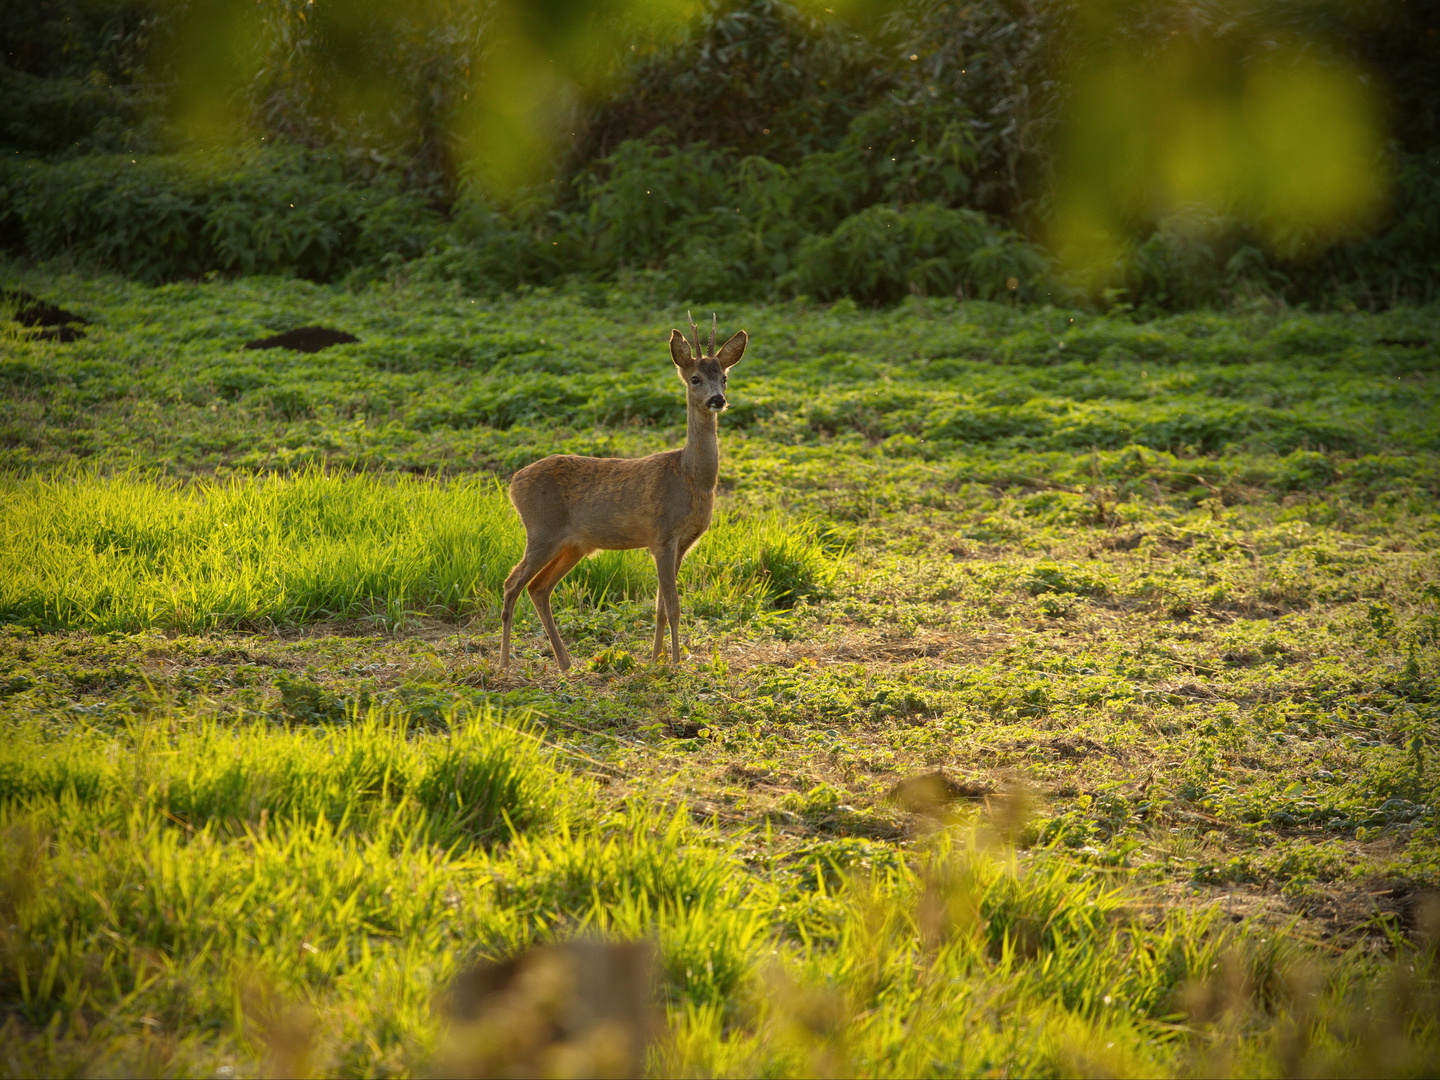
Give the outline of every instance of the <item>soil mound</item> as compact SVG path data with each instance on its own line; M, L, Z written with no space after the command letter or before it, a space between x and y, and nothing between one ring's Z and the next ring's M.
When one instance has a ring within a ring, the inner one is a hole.
M24 327L39 327L44 328L33 337L37 339L69 342L85 338L84 332L76 329L74 324L88 324L90 320L37 297L25 290L7 289L0 292L0 299L14 306L13 321Z
M332 345L358 342L360 338L343 331L317 326L295 328L266 338L247 342L244 347L248 349L262 349L283 348L305 353L314 353Z
M55 341L65 343L81 340L87 336L84 332L69 325L45 328L32 335L32 339L39 340Z

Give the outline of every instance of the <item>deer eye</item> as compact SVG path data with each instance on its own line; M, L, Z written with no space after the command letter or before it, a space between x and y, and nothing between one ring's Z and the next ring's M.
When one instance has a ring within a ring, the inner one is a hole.
M699 385L701 381L700 376L692 376L691 383L695 385Z

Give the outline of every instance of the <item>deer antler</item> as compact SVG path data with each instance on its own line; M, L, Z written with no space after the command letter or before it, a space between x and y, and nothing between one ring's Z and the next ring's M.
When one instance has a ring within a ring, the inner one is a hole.
M715 346L717 327L717 318L716 313L712 312L712 329L710 337L710 355L713 357L715 353Z
M701 349L698 336L698 328L690 312L687 310L687 318L689 319L692 329L692 335L695 347L695 355L697 360L701 357Z

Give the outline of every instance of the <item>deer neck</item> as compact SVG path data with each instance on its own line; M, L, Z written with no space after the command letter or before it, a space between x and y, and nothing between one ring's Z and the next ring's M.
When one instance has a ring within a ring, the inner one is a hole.
M718 478L719 453L718 442L718 418L716 414L702 407L690 406L688 410L687 439L682 455L682 468L693 484L706 490L713 490Z

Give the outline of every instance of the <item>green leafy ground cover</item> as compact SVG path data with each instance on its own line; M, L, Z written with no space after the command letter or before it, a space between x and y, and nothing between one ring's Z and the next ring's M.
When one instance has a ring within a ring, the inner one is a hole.
M301 1029L309 1068L341 1073L426 1071L443 1040L431 1000L462 962L587 930L658 940L669 1023L656 1073L795 1074L1434 1072L1440 1038L1435 1003L1436 788L1440 314L1434 307L1343 318L1269 309L1140 320L932 299L872 313L841 303L737 308L721 319L753 334L722 428L722 517L686 565L683 668L648 664L654 572L638 554L592 559L556 595L577 673L559 678L533 612L523 607L519 668L499 674L496 588L521 542L494 480L552 451L632 455L679 444L684 420L663 340L685 314L653 307L641 279L622 291L531 292L488 302L397 280L354 293L279 279L145 287L103 277L12 271L10 281L92 319L85 340L61 345L12 329L4 339L0 575L0 1035L8 1072L255 1073ZM317 322L362 338L314 355L243 350L246 339Z

